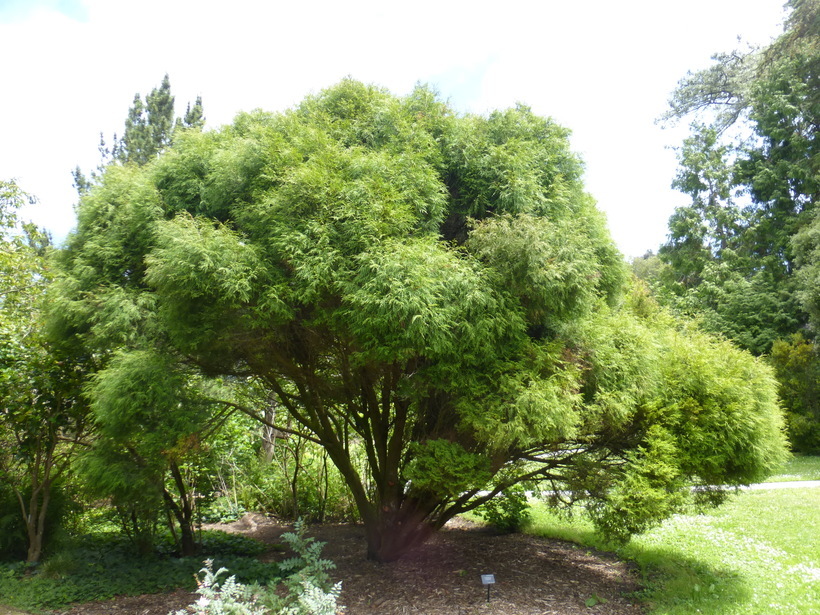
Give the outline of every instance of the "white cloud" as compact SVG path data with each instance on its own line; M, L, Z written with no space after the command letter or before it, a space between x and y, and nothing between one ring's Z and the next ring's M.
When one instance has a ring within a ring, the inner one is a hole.
M625 253L636 256L664 239L666 220L680 197L668 189L674 172L674 155L663 147L681 138L661 131L652 121L663 111L667 95L687 70L705 66L711 53L733 47L737 34L761 43L777 33L782 0L691 0L687 4L642 0L569 2L514 0L505 4L436 0L389 4L380 0L285 2L235 0L231 3L149 0L136 3L113 0L88 0L82 3L87 19L78 19L80 0L43 0L22 18L0 22L0 57L15 59L4 66L4 95L0 101L0 177L17 177L25 189L40 196L41 206L31 214L62 238L73 223L70 169L79 164L86 171L96 165L99 134L119 133L135 92L148 93L168 72L179 112L198 95L202 95L209 126L230 122L237 112L254 108L283 109L348 75L406 94L417 81L430 82L463 111L483 112L519 101L573 129L573 145L587 161L587 185L608 215L613 235Z

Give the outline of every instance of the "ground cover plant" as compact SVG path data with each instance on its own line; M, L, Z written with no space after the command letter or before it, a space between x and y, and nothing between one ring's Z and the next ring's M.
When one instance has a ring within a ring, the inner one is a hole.
M211 557L215 567L228 567L236 578L245 583L265 583L280 576L278 565L260 562L254 556L267 547L251 539L221 532L202 532L202 556L178 558L166 553L162 543L153 557L135 557L131 545L120 535L100 532L78 537L47 559L38 568L21 563L0 564L0 603L14 607L34 611L63 608L70 604L109 599L115 596L163 592L179 588L192 590L196 587L194 576L202 567L203 556Z
M235 574L220 580L220 575L227 574L228 570L224 568L214 571L213 560L205 560L205 566L197 577L197 593L201 597L185 609L176 611L173 615L185 615L192 612L198 615L264 615L269 612L284 615L334 615L337 611L337 600L341 590L341 581L333 585L327 572L336 566L329 560L322 557L321 552L324 544L306 536L306 527L300 519L295 525L295 531L282 534L282 539L296 555L279 563L280 570L284 575L282 584L286 591L279 591L276 584L248 586L237 581Z
M820 488L796 488L747 491L739 494L721 507L706 514L688 514L678 515L622 547L608 544L595 534L593 525L579 516L568 519L539 506L532 511L533 521L527 530L542 535L570 540L592 548L615 549L620 556L636 562L639 566L645 587L641 597L650 605L651 614L676 615L699 613L711 615L760 615L778 613L820 613L820 559L817 552L816 537L820 531ZM797 458L783 470L792 477L811 478L818 458Z

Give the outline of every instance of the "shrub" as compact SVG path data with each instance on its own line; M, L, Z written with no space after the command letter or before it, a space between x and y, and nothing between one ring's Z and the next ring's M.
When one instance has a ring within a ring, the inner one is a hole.
M300 519L295 526L295 532L284 534L282 538L297 555L280 563L281 572L293 571L282 583L287 590L284 595L278 594L273 584L267 587L256 585L249 587L236 581L235 576L229 576L220 587L218 578L228 570L222 567L214 573L212 560L205 560L205 567L201 569L202 577L197 579L199 599L185 610L180 610L168 615L263 615L269 614L288 615L335 615L337 608L337 600L341 590L341 583L332 584L327 571L335 566L330 560L320 558L324 543L317 542L312 538L306 538L304 525Z
M205 567L200 570L203 576L197 579L197 592L201 597L186 609L176 611L173 615L188 615L192 612L196 615L263 615L268 611L258 603L246 586L236 581L234 576L229 576L221 586L218 581L219 576L228 571L224 568L220 568L215 574L212 568L213 560L205 560Z
M519 532L530 519L530 508L526 494L523 487L519 485L506 490L479 508L477 512L483 519L500 531L506 533Z

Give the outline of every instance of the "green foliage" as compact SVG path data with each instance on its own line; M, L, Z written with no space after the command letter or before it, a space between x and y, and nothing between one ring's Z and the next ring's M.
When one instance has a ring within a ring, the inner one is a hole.
M80 224L61 257L60 330L82 336L109 363L90 390L97 406L110 399L112 423L126 425L133 410L102 385L129 355L168 357L167 374L132 379L134 407L174 408L170 401L193 390L191 379L225 378L239 392L226 403L283 433L322 446L322 454L294 439L285 477L293 484L312 458L334 463L367 530L369 556L390 561L451 518L522 482L546 479L606 502L623 482L652 475L646 502L615 506L620 513L659 517L675 510L678 479L735 484L759 475L781 456L777 405L765 368L700 337L700 364L683 387L687 347L674 321L628 290L626 268L581 180L581 163L569 148L567 130L521 106L485 116L457 116L424 87L401 99L375 87L347 79L283 114L247 113L219 131L183 133L164 154L142 168L114 166L80 202ZM652 453L664 450L655 423L672 442L662 457L670 472L659 472ZM133 322L129 336L116 335L126 317ZM172 413L175 420L187 416L184 403ZM299 489L291 488L288 498L299 507ZM115 314L94 307L122 305ZM163 401L148 392L154 380ZM725 370L724 355L736 364Z
M631 455L621 477L611 490L609 497L602 503L593 503L589 511L597 527L607 538L623 542L627 542L632 535L639 534L681 509L686 500L685 483L678 466L680 454L671 435L658 425L654 425L649 429L643 444Z
M795 252L795 257L798 268L796 275L798 282L798 297L804 309L809 315L815 334L820 328L820 280L820 238L820 211L818 211L811 222L805 225L792 239L792 246Z
M585 600L585 605L589 608L593 607L599 604L605 604L608 602L606 598L601 597L596 594L594 594Z
M174 368L174 363L168 356L146 351L120 352L112 358L107 367L94 375L88 389L98 436L93 446L84 456L82 469L89 486L99 495L112 497L113 504L123 511L129 532L142 552L152 549L152 538L159 510L165 505L175 515L183 536L181 548L186 551L193 549L192 537L193 503L190 493L193 489L183 474L182 469L186 461L193 461L200 448L199 435L208 422L211 409L186 374ZM172 475L174 488L166 487L166 473ZM172 495L176 491L179 502Z
M185 133L202 131L205 121L202 98L198 95L193 106L189 103L183 116L174 119L174 104L175 98L171 93L170 79L166 73L159 87L154 89L143 98L139 93L135 94L132 105L128 110L121 139L114 134L110 146L106 144L104 136L101 132L98 149L101 157L99 166L87 177L78 166L72 172L74 179L74 185L81 196L87 195L94 186L98 184L103 174L116 163L141 166L155 160L159 154L167 148L174 139L182 137Z
M280 567L285 576L282 582L286 591L284 595L270 588L260 596L259 601L273 613L281 613L285 615L335 615L337 599L341 591L341 582L332 584L328 571L336 567L330 560L321 558L321 550L325 544L305 535L306 528L300 519L294 526L294 532L283 533L282 538L296 555L281 562Z
M692 205L677 210L670 221L670 241L660 252L670 265L677 281L690 288L700 284L700 272L711 261L726 265L735 275L751 280L762 272L769 279L767 293L774 296L784 283L791 299L796 291L791 281L796 260L791 240L812 219L818 182L816 127L819 110L815 68L820 50L816 2L790 2L792 13L783 35L764 50L716 56L714 66L686 78L672 97L670 116L681 118L696 109L715 111L711 125L693 124L693 134L685 141L679 156L681 167L674 185L693 198ZM774 339L793 333L806 319L794 300L771 313L775 319L785 317L791 320L787 334L776 324L767 344L752 350L766 352ZM731 141L726 126L745 115L754 133ZM743 318L761 306L736 307L737 316ZM694 86L713 82L715 78L724 81L720 88ZM747 289L726 287L726 294L742 293ZM750 197L751 201L745 208L737 204ZM712 98L715 91L722 92L718 100ZM725 103L734 111L727 116ZM723 312L731 321L731 310Z
M688 476L697 476L701 485L746 484L761 481L786 458L785 441L781 414L763 410L777 405L777 391L772 372L759 359L755 359L727 342L717 341L695 331L673 333L669 353L664 357L663 370L667 373L661 399L666 405L665 417L659 423L675 435L681 461L679 466ZM749 442L754 442L754 448L749 448Z
M19 209L26 204L35 202L35 198L26 193L13 181L0 180L0 295L0 305L3 309L0 318L0 331L6 334L16 326L22 326L17 319L30 317L49 278L46 268L46 261L43 257L49 245L49 239L42 231L32 224L19 220Z
M30 569L20 564L11 564L0 567L0 594L9 606L30 610L63 609L71 604L109 599L121 595L136 595L169 591L179 588L193 590L195 574L202 562L197 558L179 558L155 557L135 558L129 544L119 534L97 534L79 536L72 543L50 557L38 568ZM239 581L246 584L269 581L279 577L278 565L263 563L248 555L259 550L258 544L250 545L247 538L232 536L220 537L218 533L212 533L202 542L213 550L205 550L217 565L230 567Z
M114 157L123 162L132 162L142 166L154 158L166 147L170 144L174 123L174 98L171 94L170 81L166 73L159 88L154 88L145 98L145 104L139 94L135 95L133 105L129 110L122 139L114 144ZM201 100L198 100L198 110L188 111L192 123L197 123L201 118Z
M773 346L769 361L774 366L780 386L780 397L785 408L790 440L795 451L817 454L820 450L820 360L816 344L810 342L798 333L789 340L778 340Z
M522 485L517 485L506 490L487 502L477 509L477 513L497 530L504 533L512 533L521 531L529 522L531 518L529 501Z
M482 456L471 454L458 444L441 439L412 444L410 450L413 460L405 471L406 478L412 482L414 486L422 490L437 494L445 494L454 489L462 491L472 489L481 489L492 477L489 467L489 460Z
M199 509L203 522L234 521L248 511L264 511L280 519L304 518L308 522L337 522L358 520L355 504L342 478L322 447L306 439L292 434L285 437L244 414L234 414L227 419L216 434L208 439L209 456L212 460L208 466L210 491L221 495ZM282 409L267 407L267 419L274 419L283 413Z
M667 119L680 119L697 113L699 117L679 152L680 169L673 185L692 198L691 205L678 208L670 219L670 239L659 251L667 267L658 272L655 285L662 300L680 313L697 317L706 330L725 336L758 355L771 353L789 415L791 444L799 450L817 450L816 433L820 426L814 404L804 401L813 392L803 384L794 390L791 385L817 371L816 362L792 361L785 355L793 335L811 335L811 345L817 332L806 327L816 321L817 201L820 174L816 126L820 120L820 103L817 67L820 60L820 5L814 0L794 0L786 4L790 12L782 35L766 48L718 55L710 68L687 76L673 94Z
M44 334L44 308L49 302L47 291L52 275L49 265L49 238L33 225L21 223L17 211L29 198L15 183L2 181L0 189L0 482L17 500L18 510L24 521L28 562L39 561L52 524L49 509L56 483L65 475L87 429L87 405L81 395L81 382L87 371L89 358L51 344ZM4 513L5 524L13 525Z

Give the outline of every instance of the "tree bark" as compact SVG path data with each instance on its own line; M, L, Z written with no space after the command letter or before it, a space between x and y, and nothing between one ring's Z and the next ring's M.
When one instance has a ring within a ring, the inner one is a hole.
M374 519L365 520L367 543L367 558L382 563L396 561L409 551L425 542L447 520L432 517L432 513L438 503L434 498L419 499L404 497L398 492L392 497L383 500Z
M170 465L171 472L179 493L181 505L176 502L167 490L163 490L164 499L179 524L180 530L180 549L182 557L195 556L198 552L198 546L195 539L193 524L193 507L192 498L185 485L185 481L177 464L173 461Z

